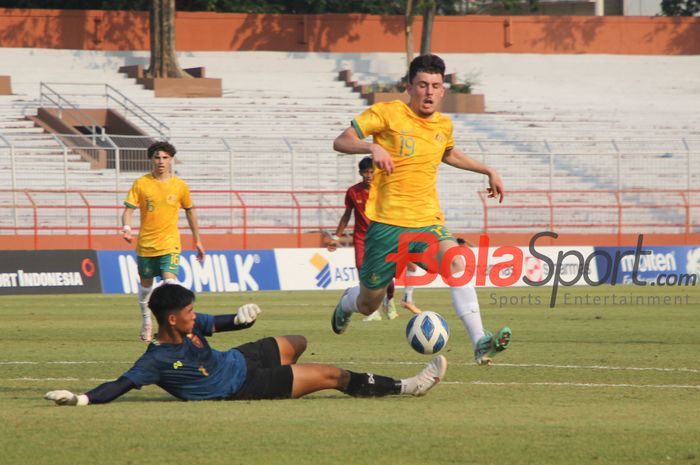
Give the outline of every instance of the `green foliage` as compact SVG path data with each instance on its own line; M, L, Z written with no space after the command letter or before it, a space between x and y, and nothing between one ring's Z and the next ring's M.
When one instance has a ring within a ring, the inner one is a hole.
M375 83L368 86L370 92L394 93L395 92L401 93L405 91L406 87L405 82L402 80L397 82Z
M664 15L671 16L693 16L700 12L700 0L662 0L661 7Z
M459 82L454 83L450 85L449 91L453 93L460 93L469 94L473 93L474 89L479 85L479 76L477 72L473 72L459 78Z
M471 3L464 13L467 14L479 14L502 15L527 15L535 13L539 10L539 0L477 0Z
M71 9L80 10L84 9L107 10L148 10L148 0L0 0L0 7L7 8L32 8L55 9Z
M473 90L473 86L472 83L455 83L457 84L453 84L449 87L449 91L453 93L458 93L471 94Z
M202 11L225 12L252 13L284 13L284 6L282 1L278 0L259 1L251 0L177 0L176 4L178 11Z
M384 1L374 0L176 0L177 11L211 11L220 12L309 14L332 13L359 13L383 15L399 15L403 13L403 0L388 0ZM148 0L1 0L0 6L10 8L86 9L119 10L148 10Z
M393 82L383 82L375 83L365 86L362 92L381 92L392 93L396 92L401 93L406 91L406 86L405 79L402 78L401 80ZM471 94L476 86L478 85L478 78L476 74L470 74L462 78L460 83L446 84L446 92L456 93Z
M252 13L316 14L329 13L355 13L385 15L404 15L406 0L176 0L177 11L202 11ZM501 0L477 2L468 4L459 0L417 0L413 15L420 15L428 4L436 3L437 15L456 15L474 13L487 13L498 12L514 14L526 11L536 11L536 0L528 0L524 2L517 0ZM0 7L11 8L83 9L108 10L148 10L148 0L0 0ZM685 0L692 2L699 0Z
M559 306L551 310L547 305L551 288L479 289L482 317L489 330L507 323L514 331L513 343L492 368L474 366L466 333L451 308L449 291L417 289L418 305L444 315L453 331L444 353L450 362L445 381L423 398L352 399L336 391L324 391L300 400L237 402L180 402L155 386L134 390L107 406L57 407L41 398L46 391L61 388L83 392L126 371L146 347L136 340L140 323L135 296L5 296L0 299L0 447L4 463L15 465L138 464L332 464L415 465L438 464L696 464L700 455L698 446L700 399L697 388L700 321L697 316L700 288L666 288L622 286L578 287L560 288ZM363 323L356 317L345 335L337 336L330 331L329 318L340 291L199 294L196 311L227 314L244 302L257 302L263 309L259 322L249 330L214 335L208 341L221 350L271 334L305 334L310 344L300 362L331 362L351 369L404 377L414 374L430 358L411 351L403 333L409 315L404 311L398 320ZM666 295L689 295L690 305L625 305L573 303L574 296Z
M304 13L309 14L332 13L359 13L383 15L397 15L402 14L403 8L403 0L388 0L384 1L370 0L291 0L282 2L286 4L286 13Z

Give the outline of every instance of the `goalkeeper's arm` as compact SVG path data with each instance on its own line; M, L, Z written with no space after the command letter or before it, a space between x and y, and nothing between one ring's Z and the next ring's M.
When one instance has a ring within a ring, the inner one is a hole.
M98 404L107 403L123 395L137 386L128 378L123 376L114 381L104 383L84 394L77 395L67 390L61 390L51 391L46 394L44 398L48 400L52 400L58 405L62 405L81 406L91 404Z
M220 315L214 316L214 332L235 331L249 328L254 324L261 310L256 304L245 304L239 308L236 314Z

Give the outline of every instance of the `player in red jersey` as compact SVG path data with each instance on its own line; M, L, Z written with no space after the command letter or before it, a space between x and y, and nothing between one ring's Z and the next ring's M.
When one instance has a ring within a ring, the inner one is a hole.
M365 214L365 207L369 194L369 190L373 175L373 163L371 157L365 157L359 163L359 173L362 177L362 181L348 188L345 198L345 210L340 220L335 233L327 245L328 251L333 251L337 248L341 235L347 226L354 211L354 227L353 236L355 251L355 261L358 274L364 259L364 246L366 233L369 226L369 221ZM383 309L388 319L394 319L398 317L393 297L395 289L393 281L387 289L387 295L384 300ZM362 321L382 320L378 310L366 317Z

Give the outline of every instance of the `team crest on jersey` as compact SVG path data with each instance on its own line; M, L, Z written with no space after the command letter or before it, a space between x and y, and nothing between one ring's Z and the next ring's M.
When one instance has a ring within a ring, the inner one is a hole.
M453 237L452 236L444 227L444 226L439 225L437 226L430 228L430 232L434 233L438 238L439 240L443 240L449 238Z
M196 347L200 349L204 347L202 340L195 334L190 334L186 335Z
M177 203L177 196L173 194L171 194L167 196L167 200L168 204L173 204Z

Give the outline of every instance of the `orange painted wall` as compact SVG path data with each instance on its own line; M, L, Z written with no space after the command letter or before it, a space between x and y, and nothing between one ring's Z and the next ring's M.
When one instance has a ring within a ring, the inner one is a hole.
M434 51L440 53L580 53L680 55L685 54L700 54L700 18L634 17L594 17L528 16L506 17L484 16L436 17L433 37ZM353 14L301 15L259 15L179 12L176 17L177 47L179 51L247 51L404 52L403 18ZM100 50L145 50L149 49L148 32L148 14L144 12L0 9L0 46ZM414 30L421 31L421 18L416 18ZM419 47L420 33L415 36L415 48Z

